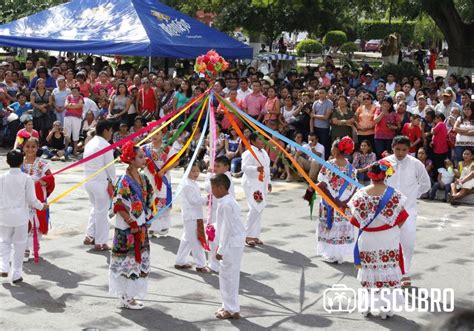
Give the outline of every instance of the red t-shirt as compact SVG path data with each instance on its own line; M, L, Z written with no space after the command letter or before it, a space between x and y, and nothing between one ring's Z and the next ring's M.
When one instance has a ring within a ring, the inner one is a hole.
M446 125L444 122L440 122L434 126L433 131L432 141L433 147L433 152L437 154L443 154L448 153L449 149L448 142L448 130Z
M393 125L397 125L400 121L399 115L395 112L391 112L383 117L375 126L375 139L393 139L396 134L396 130L389 128L387 124ZM379 107L375 112L374 118L378 116L382 111Z
M156 110L156 98L154 89L150 87L146 92L144 88L140 88L139 91L140 105L140 109L138 110L140 114L145 110L153 112Z
M421 138L422 134L421 128L419 126L415 126L411 127L411 123L407 123L403 125L402 133L403 135L408 137L411 143L413 143L417 140ZM414 147L410 147L409 152L412 153L416 153L417 149L417 146L412 146Z

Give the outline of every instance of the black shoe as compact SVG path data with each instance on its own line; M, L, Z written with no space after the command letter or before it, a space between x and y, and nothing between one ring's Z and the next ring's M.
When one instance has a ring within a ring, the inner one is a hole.
M21 277L17 279L12 281L13 284L17 284L23 282L23 278Z

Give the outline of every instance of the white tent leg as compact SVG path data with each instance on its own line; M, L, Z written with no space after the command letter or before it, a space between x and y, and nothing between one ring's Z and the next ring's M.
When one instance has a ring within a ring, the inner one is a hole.
M149 59L148 68L150 73L151 71L151 57L150 55Z

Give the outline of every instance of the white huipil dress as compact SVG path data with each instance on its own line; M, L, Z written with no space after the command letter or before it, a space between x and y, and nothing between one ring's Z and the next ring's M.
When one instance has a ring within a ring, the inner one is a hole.
M327 221L331 209L321 200L319 206L319 221L317 225L317 254L329 258L341 258L344 256L352 254L354 245L354 229L348 220L335 210L332 211L332 227L328 228ZM332 197L337 198L345 182L345 180L329 169L323 166L318 175L318 181L326 183L328 190ZM356 173L356 169L351 166L349 162L343 167L339 167L333 159L327 162L329 162L339 169L339 170L355 180L357 180ZM342 201L347 200L353 193L356 187L349 183L339 199Z
M361 267L358 272L357 278L364 289L376 289L387 288L391 289L400 288L402 273L400 262L403 258L400 249L401 245L400 238L400 225L408 218L408 214L405 209L407 198L400 191L395 190L393 194L384 207L373 221L374 215L383 195L379 196L369 196L364 188L355 193L348 204L352 214L351 223L358 228L362 227L363 231L358 239L359 254ZM396 299L397 304L403 304L403 297L398 295ZM391 292L384 297L395 295Z

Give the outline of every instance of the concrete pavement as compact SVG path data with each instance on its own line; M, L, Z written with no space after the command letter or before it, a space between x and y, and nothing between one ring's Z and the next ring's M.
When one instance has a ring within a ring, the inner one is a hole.
M25 265L25 282L20 285L11 285L6 279L0 279L0 329L145 329L173 330L216 329L263 330L269 329L296 330L323 328L338 330L366 329L416 330L432 321L437 314L404 312L383 322L378 316L365 319L357 313L328 313L323 308L323 293L334 284L343 284L357 290L356 270L350 261L340 265L328 265L315 256L315 220L310 221L308 204L300 198L305 190L303 184L276 182L264 215L263 247L254 249L246 248L243 260L240 292L242 320L235 321L219 321L214 318L214 312L220 305L217 276L197 274L192 271L178 271L172 267L182 231L178 202L172 210L173 226L168 238L152 239L152 273L149 280L149 294L145 301L147 307L142 311L130 311L119 309L117 300L108 296L107 276L109 253L97 253L82 245L83 235L87 222L89 203L85 191L81 188L51 208L53 230L41 243L41 260L39 264L29 263ZM472 306L474 294L473 281L474 275L472 206L452 207L444 203L420 201L416 252L413 264L413 284L420 288L454 288L456 308ZM82 168L58 176L55 195L82 179ZM247 210L239 180L235 180L237 193L244 214ZM183 169L173 170L173 183L177 183ZM0 174L6 169L5 156L0 158ZM63 167L63 163L55 163L54 168Z

